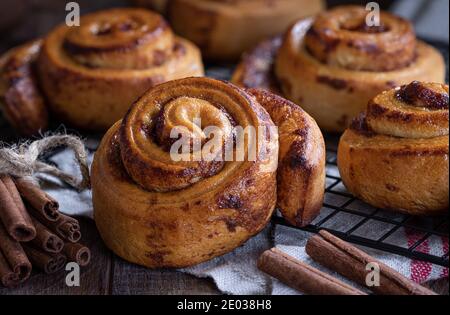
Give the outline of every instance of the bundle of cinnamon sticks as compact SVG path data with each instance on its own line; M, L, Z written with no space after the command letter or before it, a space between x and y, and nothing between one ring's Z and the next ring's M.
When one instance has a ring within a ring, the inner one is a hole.
M306 252L312 259L331 270L369 290L376 294L385 295L435 295L434 292L416 283L354 246L340 239L326 231L322 230L307 241ZM323 295L367 295L367 293L286 254L275 248L263 253L258 262L258 268L288 285L306 294ZM377 277L379 281L368 282L372 274Z
M90 261L90 250L85 246L79 243L81 236L79 222L75 219L59 212L59 203L47 194L29 179L21 178L13 178L7 175L0 175L0 283L7 287L17 286L27 280L31 273L32 267L36 267L48 274L56 272L64 268L66 262L75 262L82 266L86 266Z

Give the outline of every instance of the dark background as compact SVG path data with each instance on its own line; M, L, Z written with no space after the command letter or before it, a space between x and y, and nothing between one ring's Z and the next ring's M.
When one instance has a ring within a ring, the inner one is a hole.
M0 44L0 53L9 48L26 41L40 36L44 34L57 24L64 21L65 15L65 4L69 1L55 0L0 0L0 33L1 37ZM125 6L130 5L128 1L124 0L78 0L82 14L93 11L114 6ZM338 4L353 3L364 4L368 1L342 0L328 0L330 7ZM379 0L378 2L385 10L393 1L391 0Z
M0 0L0 53L12 47L45 34L56 25L63 22L66 14L65 9L65 4L70 1L57 0ZM419 36L429 39L437 39L448 43L449 15L449 0L377 0L381 7L386 10L390 9L396 13L404 16L413 21L416 26ZM77 0L76 2L80 4L82 14L110 7L125 6L129 6L131 1L125 0ZM329 7L345 4L356 4L365 5L369 0L326 0Z

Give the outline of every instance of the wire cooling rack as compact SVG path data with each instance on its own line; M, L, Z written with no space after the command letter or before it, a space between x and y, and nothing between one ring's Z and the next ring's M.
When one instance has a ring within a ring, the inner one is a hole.
M293 227L278 214L273 217L273 223L292 228L314 233L322 229L326 229L337 236L352 243L418 260L429 262L438 265L448 267L449 263L448 247L449 235L449 216L435 217L418 217L396 213L374 208L352 196L343 185L336 163L339 137L335 135L325 135L327 146L327 160L326 187L324 204L320 214L310 225L304 228ZM224 65L207 65L207 75L219 79L228 80L231 76L234 67ZM447 81L448 83L449 51L448 45L440 42L426 41L440 50L445 58L447 66ZM437 243L443 250L437 253L430 250Z

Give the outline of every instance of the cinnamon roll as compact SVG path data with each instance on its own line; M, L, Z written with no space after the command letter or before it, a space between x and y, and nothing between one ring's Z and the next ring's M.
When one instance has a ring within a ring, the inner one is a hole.
M36 82L35 70L33 64L37 58L41 45L41 41L37 41L12 49L0 58L0 107L5 117L15 129L19 131L22 136L31 136L48 127L48 111L43 98L37 86Z
M376 207L395 210L418 215L433 215L447 212L449 205L449 103L448 86L437 83L423 83L415 81L407 85L381 93L369 102L366 112L352 122L351 126L343 135L340 141L338 153L338 166L344 183L348 190L357 197Z
M282 43L282 36L277 36L261 42L251 50L248 52L243 54L242 60L235 69L231 81L237 85L246 88L259 88L267 90L279 95L282 94L279 83L275 76L273 71L275 58Z
M191 0L170 0L167 13L175 31L179 34L191 40L200 47L204 56L210 59L224 61L237 60L242 53L266 37L276 35L282 32L297 19L316 14L324 8L324 1L320 0Z
M148 10L123 8L106 10L82 16L79 27L70 27L64 24L54 29L43 39L42 47L35 46L33 58L29 58L36 68L37 82L45 99L52 113L61 120L79 128L91 130L104 130L108 128L125 114L130 104L149 88L166 81L186 77L203 75L203 67L199 50L191 43L174 35L165 20L159 15ZM20 91L7 100L11 104L22 102L27 93L39 94L36 85L27 82L28 88Z
M278 203L286 207L285 212L294 223L303 224L319 212L323 190L323 140L319 130L310 117L293 107L282 125L278 143L277 133L266 132L275 126L264 106L272 111L275 118L279 119L287 108L294 105L267 92L242 90L229 83L206 78L189 78L165 83L150 90L133 105L123 120L117 123L108 131L95 155L92 170L92 184L95 221L102 237L109 248L124 259L149 267L184 267L194 265L231 251L262 230L269 220L277 203L277 166L283 168L278 178L287 181L278 190L290 190L278 195ZM207 131L210 126L215 127L218 141L215 146L209 146L211 136ZM254 127L255 133L245 133L243 137L234 131ZM280 142L280 166L276 165ZM182 150L177 146L180 142L186 145ZM258 148L255 154L252 148Z
M445 61L437 50L416 38L413 27L410 22L383 11L380 17L380 26L367 26L366 21L367 12L363 7L353 6L342 6L320 14L315 18L300 20L291 27L284 36L283 43L275 54L274 67L264 72L267 77L277 81L285 97L302 106L317 122L323 130L333 132L343 132L354 117L363 110L370 99L385 90L417 80L428 82L445 82ZM248 69L236 74L233 81L245 87L246 83L239 78L250 77L255 67L248 62L248 56L237 70ZM276 43L271 47L276 50ZM270 60L265 59L268 65Z

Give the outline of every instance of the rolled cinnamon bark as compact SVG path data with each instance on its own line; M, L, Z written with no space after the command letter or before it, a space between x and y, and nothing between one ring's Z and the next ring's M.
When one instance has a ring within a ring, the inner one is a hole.
M0 223L0 275L2 282L6 286L10 286L19 284L25 281L30 275L32 268L31 264L26 255L20 243L10 237L4 227Z
M83 267L88 265L90 261L91 257L91 253L88 247L78 243L66 243L63 250L65 255L66 255L68 261L76 262L78 265Z
M387 295L436 295L434 292L408 279L396 271L350 244L334 236L328 232L321 230L319 234L312 237L308 240L306 247L306 251L310 257L324 266L339 273L345 277L354 281L364 286L367 286L366 281L367 273L366 268L369 263L373 263L378 265L380 269L380 285L368 288L378 294Z
M55 254L51 254L35 248L28 245L24 245L24 249L29 258L33 264L33 265L42 270L47 274L51 274L56 272L62 269L67 261L65 256L59 253Z
M258 261L258 268L288 285L306 294L319 295L366 295L365 293L341 281L290 256L275 248L274 248L263 253Z
M17 188L24 199L36 210L46 218L46 220L52 221L56 221L59 216L58 208L59 210L59 205L57 201L47 194L31 181L31 180L23 178L16 178L15 181Z
M36 231L26 210L19 193L11 177L6 175L0 175L0 218L9 235L16 241L29 241L36 236Z
M7 287L11 287L17 285L18 283L18 279L17 275L13 272L1 251L0 252L0 283L4 285L3 286Z
M50 220L46 217L39 211L31 207L28 208L30 212L38 221L44 225L54 233L64 240L74 243L78 242L81 238L80 226L78 220L58 212L58 219L55 221Z
M38 220L33 218L33 223L37 231L36 236L30 243L36 247L45 251L49 253L57 253L61 252L64 246L63 240L56 235L50 231L42 224Z

